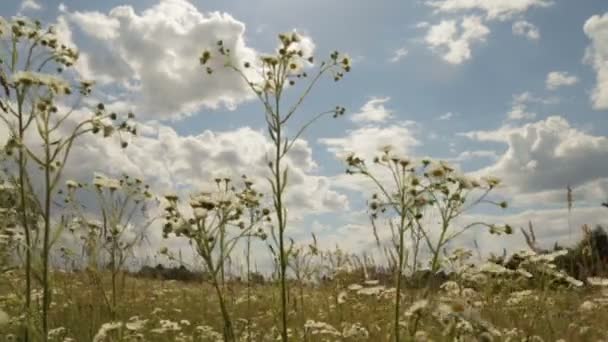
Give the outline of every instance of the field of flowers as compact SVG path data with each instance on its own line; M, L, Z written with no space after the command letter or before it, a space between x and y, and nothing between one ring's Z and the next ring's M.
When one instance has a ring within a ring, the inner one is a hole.
M69 72L80 57L77 49L62 44L54 29L25 18L0 19L0 94L0 122L10 134L0 156L0 337L4 341L398 341L608 341L608 238L603 229L583 227L583 239L573 248L542 249L537 243L532 224L522 231L530 250L484 259L451 243L474 228L496 235L513 234L514 228L505 223L457 221L465 213L485 204L501 211L509 205L495 193L502 181L494 177L470 177L444 161L415 160L396 154L390 146L381 149L371 161L350 153L345 159L346 173L370 184L368 207L371 237L386 260L379 262L338 249L321 250L313 233L310 244L291 240L287 195L292 174L286 157L301 136L313 123L326 117L340 118L346 111L340 105L312 116L294 131L292 123L303 101L326 75L336 83L346 77L353 65L349 57L335 50L323 62L307 54L296 31L280 35L277 49L273 53L236 65L228 42L218 40L214 49L200 51L201 77L215 77L220 68L240 76L260 102L272 144L265 179L219 177L208 180L210 190L159 194L142 179L126 175L88 174L90 182L63 177L73 147L85 134L128 149L130 139L138 139L135 113L116 114L97 101L80 101L92 95L94 83ZM186 267L181 249L146 245L150 234L191 250L199 270ZM144 245L162 261L156 268L149 264L137 271L130 264ZM264 276L256 272L253 245L270 255L273 269ZM237 253L246 255L239 273L228 268ZM300 96L284 95L293 88L301 90Z
M403 288L403 309L398 320L403 329L403 340L422 341L605 341L608 337L605 325L608 314L608 280L591 279L583 286L553 279L550 286L543 288L538 281L528 277L523 268L534 269L548 265L544 260L520 268L518 274L495 264L464 271L436 288ZM145 279L127 276L122 283L117 310L120 314L113 320L103 299L103 287L109 287L110 279L106 273L100 279L84 272L75 274L55 273L49 341L221 341L223 324L213 287L205 283ZM364 280L359 272L348 272L344 269L335 271L334 278L315 285L300 286L294 282L289 290L289 336L292 341L388 341L392 339L392 308L395 298L395 289L381 284L376 280ZM237 340L242 341L276 341L280 336L279 292L274 284L246 284L234 281L225 283L227 304L233 316ZM22 304L14 293L0 297L0 305L8 311L8 316L0 316L5 341L16 341L23 316L20 310ZM2 284L2 289L19 289L24 283L15 275L11 282ZM41 291L34 290L35 301L39 300Z

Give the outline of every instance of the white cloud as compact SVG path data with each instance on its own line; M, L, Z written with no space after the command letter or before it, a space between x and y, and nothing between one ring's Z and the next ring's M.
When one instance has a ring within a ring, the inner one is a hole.
M546 85L547 89L551 90L555 90L562 86L570 86L575 84L579 81L577 77L573 75L571 75L567 72L560 72L554 71L547 74Z
M429 0L425 3L440 12L452 13L475 10L484 12L488 19L498 19L503 20L508 19L516 15L524 13L534 7L548 7L554 3L548 0Z
M563 191L567 185L578 187L586 192L580 194L582 200L587 200L600 196L596 187L590 186L591 182L596 182L605 179L608 174L608 138L589 134L573 127L563 117L553 116L544 120L533 123L526 124L520 127L505 126L493 131L482 131L470 132L465 135L479 141L490 141L501 142L507 144L507 149L495 163L476 172L476 174L490 174L502 178L512 194L537 194L550 191ZM605 189L607 182L601 181L602 185Z
M448 112L438 117L437 120L438 120L446 121L451 119L457 114L455 114L452 112Z
M358 123L375 122L384 122L392 116L392 111L386 108L385 105L390 99L390 97L372 97L369 101L364 104L360 109L360 111L352 115L351 120Z
M402 47L394 51L393 56L388 60L392 63L394 63L398 62L404 58L409 54L409 52L406 48Z
M457 157L449 159L448 157L447 161L454 162L461 162L479 158L484 158L492 160L496 160L500 157L498 155L495 151L487 150L474 150L472 151L464 151L460 153Z
M559 103L559 99L555 97L544 98L536 97L532 93L528 92L522 92L524 93L513 95L512 106L510 110L507 114L507 119L512 120L529 120L533 119L538 115L535 113L528 110L529 105L534 103L538 104L549 105Z
M529 250L524 237L519 228L527 229L528 223L532 222L538 245L542 248L552 249L556 242L563 246L569 246L579 241L582 236L581 226L586 224L592 227L599 224L604 225L608 224L607 218L605 214L606 209L601 207L592 208L575 208L570 215L570 225L568 220L569 212L565 209L527 210L519 213L506 215L472 215L465 218L467 222L480 221L496 223L506 222L515 228L515 233L511 235L498 237L485 233L480 230L460 240L461 244L467 243L471 244L473 239L476 239L483 255L490 253L501 254L504 248L509 254L520 250Z
M419 141L415 137L412 128L416 125L412 122L404 122L386 127L368 126L349 131L346 136L339 138L328 138L320 139L319 142L327 146L328 150L341 160L351 153L356 153L357 155L370 160L379 153L382 148L386 146L391 146L396 153L403 155L408 155L413 147L419 145Z
M510 120L516 120L533 119L536 117L536 113L530 112L528 110L528 104L532 99L532 95L527 92L521 94L513 96L512 106L511 110L507 114L507 118Z
M159 123L150 122L140 127L140 135L130 141L128 148L122 150L117 143L94 136L85 136L74 149L66 169L66 177L85 182L97 171L115 175L124 172L136 177L140 177L150 183L153 190L161 194L177 191L179 193L194 191L209 184L218 173L226 173L236 180L243 174L256 181L257 189L269 192L266 178L268 170L267 163L273 146L263 133L245 127L230 131L214 132L208 130L196 135L180 136L174 129ZM333 190L327 177L316 175L317 164L312 157L312 150L306 141L300 140L295 143L286 160L290 171L286 201L292 210L289 215L293 218L299 218L306 213L317 213L343 210L348 207L348 201L345 196Z
M23 11L29 10L36 11L42 9L42 6L39 4L34 0L23 0L21 4L20 9L21 13Z
M79 28L86 37L94 42L82 50L82 61L79 68L84 77L93 77L104 82L118 82L126 92L130 92L141 116L159 119L172 119L195 112L202 107L215 108L222 105L232 108L249 97L250 93L247 86L236 73L223 69L218 60L213 77L207 76L197 60L204 49L214 51L218 40L222 40L225 46L230 49L237 63L246 60L252 61L257 53L245 44L245 25L228 14L216 12L202 13L192 4L184 0L164 0L138 14L131 6L119 6L112 9L106 14L95 12L68 12L65 8L60 20L67 20L71 26ZM66 26L67 34L71 35Z
M513 23L512 28L512 32L516 35L523 36L530 40L536 40L540 39L540 32L537 26L531 23L524 20L520 20Z
M453 64L461 64L471 58L471 44L479 42L483 42L490 33L490 29L482 23L482 19L478 16L467 16L460 21L460 25L454 20L443 20L438 24L431 26L425 37L425 41L429 47L439 53L446 62Z
M601 15L595 15L589 18L584 25L584 31L591 41L590 45L586 51L585 61L593 66L597 75L597 83L591 97L594 108L599 110L608 109L608 13Z

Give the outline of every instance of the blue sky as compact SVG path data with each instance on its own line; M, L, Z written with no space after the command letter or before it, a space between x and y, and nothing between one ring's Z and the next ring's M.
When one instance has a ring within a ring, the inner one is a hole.
M264 123L259 102L253 101L237 82L212 83L193 73L186 55L166 55L172 51L201 51L218 36L243 39L237 50L245 57L274 49L277 33L295 30L313 40L317 57L327 56L334 49L350 54L354 61L353 71L341 82L323 81L302 108L301 118L339 104L349 110L345 119L323 121L308 132L292 163L303 179L292 191L303 199L294 203L308 209L296 214L297 236L306 235L312 228L327 238L328 243L344 241L356 248L366 247L362 209L367 190L343 177L344 164L338 158L364 141L371 152L387 140L397 145L399 151L414 157L432 156L456 162L462 170L476 175L492 173L506 180L501 194L513 202L513 209L498 217L493 210L475 213L521 226L531 218L546 226L547 242L564 236L567 215L564 202L566 184L573 184L579 211L574 212L574 225L602 223L606 216L598 204L608 198L608 66L608 4L603 0L570 1L566 0L422 0L414 1L312 0L302 1L280 0L241 1L231 0L76 1L11 0L0 2L0 12L5 18L20 13L62 26L62 32L89 58L77 67L82 76L94 75L103 78L96 96L119 109L133 108L150 131L128 155L115 156L116 151L104 150L108 157L122 160L107 172L129 171L154 178L162 190L172 186L185 189L197 187L212 170L194 171L200 168L248 170L247 158L228 157L243 145L261 141ZM149 166L163 156L142 157L151 145L193 151L165 162L171 178ZM192 104L186 109L170 102L176 93ZM75 161L73 175L81 175L103 165L92 164L80 171ZM151 43L144 33L154 32L168 39ZM352 120L357 113L364 118L374 114L386 117L381 120ZM221 155L198 145L205 143L221 150ZM503 243L488 239L488 251ZM229 98L233 105L228 108L216 99ZM513 237L509 243L519 247L523 240ZM193 180L175 181L176 177L201 177ZM210 19L215 11L230 15ZM176 31L192 39L188 43L178 36Z

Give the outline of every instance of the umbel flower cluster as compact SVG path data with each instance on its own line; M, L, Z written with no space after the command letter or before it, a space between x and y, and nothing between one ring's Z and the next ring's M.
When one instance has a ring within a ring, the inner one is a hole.
M251 232L251 221L256 224L265 220L269 220L270 211L266 208L260 209L260 201L262 194L253 189L253 183L247 180L243 183L245 187L239 190L231 184L231 178L216 178L215 182L217 186L216 191L201 192L191 196L189 201L190 215L183 214L180 209L178 195L165 195L167 205L165 209L163 236L167 237L172 233L178 236L184 236L188 238L215 243L217 234L228 227L234 227L239 229L240 235L253 233L257 236L265 238L265 234L261 228Z

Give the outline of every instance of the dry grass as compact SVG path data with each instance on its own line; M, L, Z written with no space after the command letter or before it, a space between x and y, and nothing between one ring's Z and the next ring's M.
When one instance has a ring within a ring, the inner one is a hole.
M511 341L534 336L536 340L598 341L606 338L605 323L608 319L608 289L580 288L532 289L518 297L518 287L507 284L505 280L493 279L477 289L451 288L456 283L449 283L437 291L415 290L404 290L402 323L409 340L426 340L424 335L437 341L446 340L447 329L460 329L465 341L488 338L490 334L482 331L495 329L493 340ZM119 334L118 330L107 333L107 338L99 341L137 340L148 341L221 341L222 322L213 288L207 284L155 280L126 277L118 309L119 321L130 324ZM318 286L306 286L304 292L304 306L300 303L297 288L291 287L289 311L291 338L296 341L388 341L390 337L394 291L369 283L360 282L365 292L352 284L341 287L335 281ZM56 335L55 341L94 341L103 324L110 322L110 312L100 298L100 293L85 273L70 274L54 273L55 287L50 321ZM278 292L275 285L259 285L253 287L249 310L245 285L231 282L228 286L228 302L235 319L237 333L242 341L271 341L277 338L279 331ZM22 281L14 276L2 282L0 305L12 317L13 323L1 328L2 337L16 332L21 304L10 290L22 287ZM448 306L452 315L463 316L452 325L438 318ZM343 337L353 326L362 332L351 337ZM247 323L249 317L251 338L247 337ZM146 320L140 327L133 323L139 320ZM471 330L472 335L465 334L465 330ZM109 275L102 280L108 283Z

